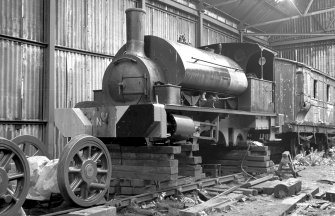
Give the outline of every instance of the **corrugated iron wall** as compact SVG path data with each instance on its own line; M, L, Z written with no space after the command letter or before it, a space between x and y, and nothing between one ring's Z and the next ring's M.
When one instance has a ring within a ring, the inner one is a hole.
M322 41L318 42L310 43L299 44L294 46L291 45L287 46L275 47L279 52L278 56L285 58L291 59L300 62L302 62L314 68L318 69L327 74L335 78L335 43L334 45L335 40L331 40L329 41Z
M78 102L93 99L93 90L100 89L103 75L105 69L111 61L113 56L124 43L126 38L125 19L125 9L137 6L137 0L56 0L56 20L55 69L56 73L55 86L56 90L55 101L56 108L65 107L72 107ZM45 62L44 25L44 0L2 0L0 4L0 108L0 136L6 137L10 139L19 134L30 134L45 139L45 121L43 121L44 80L46 76ZM146 34L154 35L171 40L176 41L180 35L185 35L188 42L195 46L197 38L197 17L178 8L171 7L161 1L147 0L146 10L147 16ZM203 44L237 41L236 37L224 29L206 22L203 29L204 33ZM55 129L56 134L54 143L49 143L49 148L53 149L53 157L59 156L66 141ZM178 0L177 2L188 7L195 9L195 3L188 0ZM218 16L225 24L236 27L235 23ZM209 16L216 17L214 12Z
M36 41L43 41L43 0L2 0L0 3L1 14L0 15L0 33L3 34Z
M29 44L8 40L0 39L0 120L3 122L0 125L0 136L11 139L20 134L30 134L42 139L44 134L43 117L43 104L41 103L43 95L41 90L43 87L44 67L43 62L44 54L44 50L40 45ZM43 40L43 0L12 0L8 1L0 1L1 14L0 15L0 34L40 42Z
M290 59L305 63L326 73L335 78L335 46L334 44L335 40L329 40L327 41L323 41L308 43L303 43L280 46L273 47L279 51L279 56L281 57ZM298 33L319 32L321 33L325 31L331 32L335 32L335 24L334 20L335 15L335 11L331 11L329 12L307 17L291 20L283 24L279 24L281 34L282 33ZM331 0L319 0L313 2L310 12L325 9L330 8L335 6L335 1ZM277 36L270 39L271 43L288 40L297 39L303 39L308 38L307 36L303 37L283 37Z
M282 23L277 23L277 28L279 33L302 33L317 32L322 33L326 31L329 32L335 32L335 24L334 20L335 15L335 11L328 11L330 12L318 14L313 16L304 17L287 21ZM310 12L331 8L335 6L335 1L331 0L317 0L319 1L314 1L309 11ZM309 36L299 37L295 37L291 36L291 37L274 36L270 38L270 42L283 41L283 40L292 39L306 38Z
M225 31L221 29L219 29L209 25L205 25L203 29L203 35L202 44L206 44L225 43L229 43L238 42L239 39Z

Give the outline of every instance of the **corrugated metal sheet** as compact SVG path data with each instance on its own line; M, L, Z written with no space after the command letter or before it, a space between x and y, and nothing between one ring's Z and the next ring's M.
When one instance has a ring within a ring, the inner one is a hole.
M57 108L74 107L75 104L81 101L86 101L93 100L93 90L100 89L102 88L102 80L104 72L108 65L111 59L86 55L75 53L60 51L56 51L56 78L55 82L56 90L56 99L55 103Z
M18 119L20 115L20 108L21 90L22 68L22 49L19 43L0 40L0 56L1 60L0 69L0 108L0 118L2 119L11 120Z
M177 41L180 35L185 35L186 40L194 46L196 42L196 22L194 18L182 13L181 11L176 11L171 9L165 10L157 8L158 6L156 7L148 6L146 10L146 30L145 34L158 36L168 40Z
M1 9L0 18L0 33L11 36L27 39L39 41L43 41L43 0L0 0L0 11Z
M40 139L41 140L43 140L44 130L44 126L42 125L18 125L4 124L0 124L0 137L4 137L8 139L12 139L17 136L22 135L32 135Z
M203 29L203 35L202 44L204 45L208 45L218 43L223 43L238 42L238 38L228 33L223 31L216 28L210 27L209 25L205 25Z
M96 0L92 1L72 0L59 0L57 3L57 33L56 40L58 45L112 55L116 53L121 46L125 43L126 36L125 15L125 9L135 7L137 1L131 0ZM184 34L191 44L195 44L195 31L196 25L195 18L181 11L153 1L147 4L147 23L146 34L152 34L167 39L176 41L180 34Z
M330 41L327 41L311 43L301 44L294 46L289 46L275 47L279 52L280 57L286 58L302 62L314 68L318 69L327 74L335 78L335 49L334 40Z
M42 118L42 92L41 90L43 86L42 82L43 74L43 48L27 45L21 45L18 43L4 40L0 40L0 65L0 112L0 119L9 120L18 120L22 119L27 120L38 120Z
M125 36L125 16L124 12L126 8L133 7L135 6L135 1L127 0L58 0L56 7L57 13L56 26L57 30L56 41L58 45L85 50L93 52L108 54L113 55L124 44Z
M43 78L44 68L43 63L44 53L44 49L34 46L26 45L22 45L23 52L22 59L22 104L22 119L29 120L39 120L43 118L42 114L43 106L43 92L40 90L43 89Z

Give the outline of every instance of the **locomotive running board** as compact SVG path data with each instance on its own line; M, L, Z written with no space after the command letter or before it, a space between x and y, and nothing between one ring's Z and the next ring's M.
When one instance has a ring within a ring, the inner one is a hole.
M224 109L213 108L205 107L195 107L183 106L169 105L165 105L165 109L168 110L177 110L184 111L199 112L216 113L220 114L221 113L235 115L239 115L256 116L260 116L275 117L278 115L274 113L260 113L236 110Z

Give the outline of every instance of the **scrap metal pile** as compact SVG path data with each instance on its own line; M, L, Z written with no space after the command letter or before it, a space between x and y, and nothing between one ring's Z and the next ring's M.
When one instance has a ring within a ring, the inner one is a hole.
M323 165L334 166L335 164L335 156L334 151L335 153L335 147L333 147L328 150L328 154L323 151L313 150L313 147L309 154L308 153L307 155L305 150L303 153L296 155L296 156L293 161L294 164L300 166L314 166Z

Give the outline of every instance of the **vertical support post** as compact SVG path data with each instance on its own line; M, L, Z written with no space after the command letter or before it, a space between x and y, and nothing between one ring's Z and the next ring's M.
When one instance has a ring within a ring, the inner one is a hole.
M48 45L45 51L45 70L43 90L44 90L43 101L43 117L47 122L45 133L44 141L47 145L47 149L50 156L54 156L54 150L52 147L54 143L55 132L54 131L54 125L55 93L55 46L56 40L55 42L56 12L56 0L44 0L44 40Z
M198 25L197 32L196 43L196 47L200 47L204 44L202 44L203 34L203 23L204 9L204 5L202 0L200 0L198 7Z
M263 80L264 73L263 69L264 71L263 66L265 62L263 64L263 55L262 51L264 50L261 50L260 54L260 58L261 72L261 80Z
M243 43L244 41L244 30L239 30L240 34L240 43Z
M146 8L146 0L140 0L140 8L141 8L145 10Z

